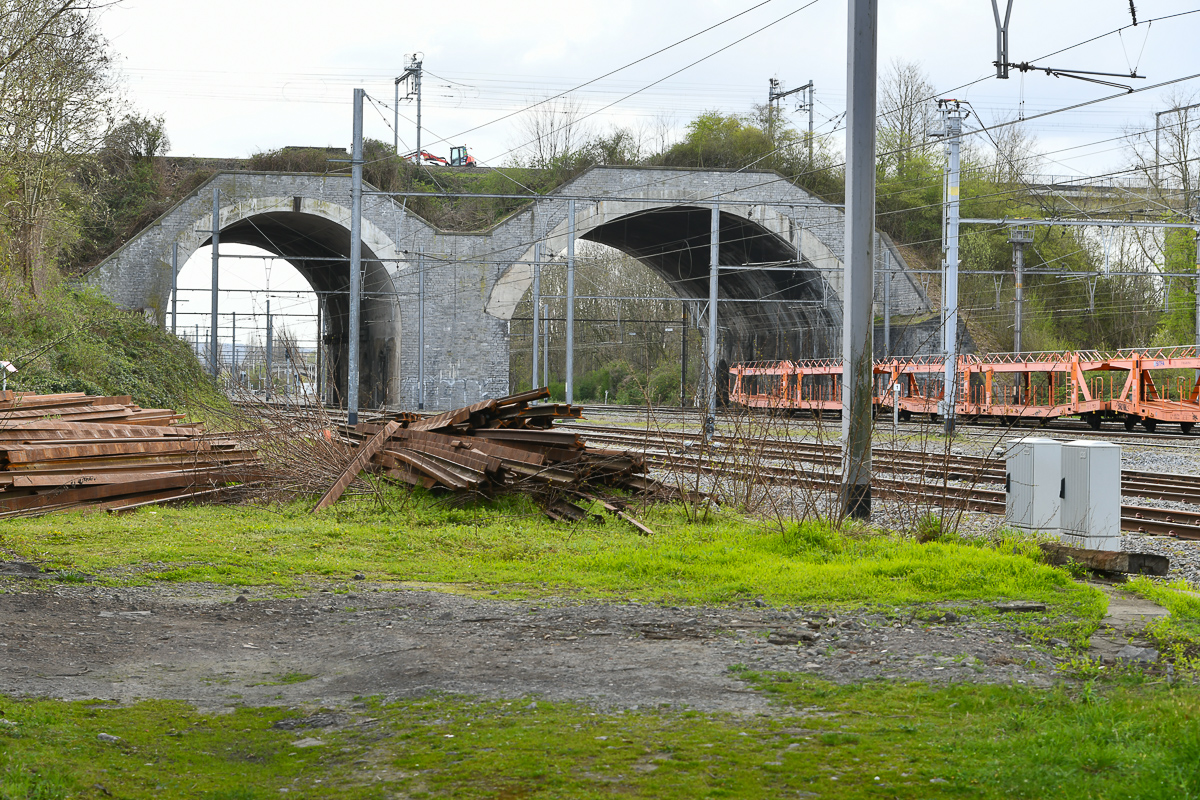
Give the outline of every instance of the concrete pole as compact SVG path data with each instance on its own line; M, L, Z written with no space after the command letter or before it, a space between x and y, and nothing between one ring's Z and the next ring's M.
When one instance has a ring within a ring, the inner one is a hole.
M542 312L543 340L542 356L543 360L543 370L544 384L548 386L550 382L549 361L549 348L548 305L542 305Z
M418 410L424 410L425 383L424 360L424 350L425 346L424 329L425 294L425 263L423 255L423 245L418 250L418 382Z
M177 284L178 266L178 243L174 243L172 247L172 287L171 316L171 331L173 335L177 335L177 305L178 301L177 294L178 288Z
M268 297L266 303L266 344L265 348L266 364L267 394L267 400L271 399L273 392L273 331L272 316L270 306L270 298Z
M962 118L956 102L952 109L948 107L944 112L945 126L944 132L948 140L950 149L948 177L945 276L943 311L946 348L943 409L945 434L952 437L955 432L955 417L957 394L957 366L958 350L957 329L958 311L959 209L960 153Z
M532 366L531 389L539 388L539 350L541 295L540 285L541 275L542 245L540 241L535 243L534 250L534 270L532 292Z
M1023 308L1023 289L1024 243L1014 243L1014 261L1015 283L1014 308L1014 352L1022 352Z
M844 265L843 355L842 413L844 446L841 513L859 519L868 519L871 511L871 454L873 383L873 264L875 199L875 134L877 55L877 0L848 0L848 75L847 148Z
M890 248L884 247L884 307L883 311L884 323L884 350L885 356L891 356L890 326L891 306L891 291L892 269Z
M575 202L572 198L568 203L567 275L566 282L567 299L566 318L565 396L568 404L573 402L574 339L575 271Z
M715 433L715 416L717 405L717 357L719 265L720 235L720 205L714 202L711 209L710 241L709 303L708 312L708 335L706 345L706 417L704 425L704 435L706 440L711 440Z
M237 326L236 328L237 315L234 311L232 317L231 353L230 366L231 378L236 385L237 379L237 362L236 358L237 354Z
M364 90L355 88L353 95L352 208L351 212L349 337L348 392L348 425L354 426L358 424L359 394L361 299L361 224L363 153L363 108Z
M212 192L212 246L210 340L211 344L210 359L212 376L216 380L219 370L219 345L218 341L219 285L218 275L219 271L219 189L214 185Z

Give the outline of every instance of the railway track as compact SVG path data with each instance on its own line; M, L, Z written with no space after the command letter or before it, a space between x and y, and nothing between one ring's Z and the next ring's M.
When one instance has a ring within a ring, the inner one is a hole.
M1093 430L1083 422L1067 418L1058 418L1043 425L1027 421L1008 426L998 424L994 421L973 421L960 416L958 427L980 432L1011 433L1031 433L1040 430L1044 435L1067 434L1075 438L1118 441L1145 440L1149 443L1191 442L1200 447L1200 437L1179 432L1164 432L1128 431L1117 429ZM648 412L646 406L582 405L584 416L591 414L596 416L625 417L644 420L649 419L659 422L693 420L698 429L703 421L703 413L700 409L670 406L655 407ZM908 421L899 423L898 430L907 434L929 432L940 435L941 424ZM718 412L717 422L750 416L769 416L764 412L743 410L741 414L731 415L727 412ZM890 417L880 416L877 420L877 430L888 430L892 427ZM805 417L796 416L797 423L806 421Z
M701 442L695 435L666 431L635 432L624 429L567 423L555 426L575 431L590 444L641 450L650 465L663 469L747 477L770 483L801 484L832 491L840 488L840 448L816 442L755 441L751 444L734 437L715 435L716 457L698 453ZM941 482L914 484L911 479L874 477L872 484L880 497L905 500L934 500L975 511L1003 514L1007 496L1002 489L985 488L1005 483L1004 461L974 456L877 448L872 462L877 473L929 477ZM1200 501L1200 476L1122 470L1122 497L1193 503ZM1200 540L1200 513L1125 504L1122 508L1122 531ZM814 468L799 473L795 463L811 464ZM792 462L791 466L778 466L779 461Z

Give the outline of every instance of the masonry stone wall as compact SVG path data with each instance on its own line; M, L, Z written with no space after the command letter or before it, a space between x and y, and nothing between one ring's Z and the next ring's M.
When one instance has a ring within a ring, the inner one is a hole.
M418 317L424 316L424 397L426 409L447 409L509 392L509 319L532 280L533 243L544 237L552 250L566 248L567 204L561 196L596 197L596 201L576 201L576 237L634 210L664 205L708 205L718 200L723 214L735 214L757 223L795 248L798 260L825 280L831 318L840 321L842 210L824 203L771 172L636 168L593 168L543 200L481 233L454 233L437 230L389 197L367 194L363 201L363 254L367 285L378 297L365 301L366 340L363 344L363 396L403 407L416 408L418 397ZM86 278L124 308L146 308L164 323L172 285L171 251L178 244L180 266L211 238L213 187L219 190L219 226L222 230L271 215L295 215L293 225L303 226L305 219L344 229L348 241L351 180L347 176L230 172L216 175L90 272ZM896 315L929 311L929 303L895 246L882 237L876 268L882 270L882 247L889 248L896 271L892 284L892 309ZM283 243L271 248L283 257L304 255L303 244ZM325 280L299 259L295 264L312 281ZM828 335L840 337L840 324L831 324ZM882 303L882 280L876 283L876 302ZM425 276L421 297L418 263ZM384 388L371 394L366 382Z

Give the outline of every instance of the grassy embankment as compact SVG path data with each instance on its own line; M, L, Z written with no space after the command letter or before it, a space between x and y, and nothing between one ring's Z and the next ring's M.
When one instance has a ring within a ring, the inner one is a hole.
M567 526L547 520L526 498L510 497L482 506L451 508L425 494L386 489L381 503L373 498L348 498L329 511L313 516L304 501L281 507L205 507L148 509L124 516L78 513L7 522L0 534L0 546L63 571L88 573L113 582L206 581L238 585L272 585L285 592L345 579L360 571L373 581L409 581L502 589L506 595L553 594L599 597L628 597L682 603L720 603L757 596L772 604L903 605L1026 599L1045 601L1061 624L1048 627L1046 635L1085 640L1104 613L1106 602L1100 591L1073 583L1066 573L1038 563L1035 547L1019 539L994 545L950 541L919 544L907 536L840 532L826 523L811 522L771 531L731 511L698 516L681 507L651 507L638 514L657 534L645 538L620 520L593 521Z
M9 389L42 393L81 392L102 396L131 395L134 402L148 408L166 407L184 410L194 400L209 405L224 403L187 344L146 319L142 314L118 310L109 300L90 290L75 289L60 283L36 299L24 294L0 297L0 359L14 362L20 371L8 377Z

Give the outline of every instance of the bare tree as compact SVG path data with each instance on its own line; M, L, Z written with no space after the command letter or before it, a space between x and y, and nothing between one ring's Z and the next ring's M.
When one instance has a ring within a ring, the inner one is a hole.
M912 157L927 152L931 146L926 134L934 125L936 114L933 100L935 89L919 62L893 58L879 78L879 97L878 150L881 163L888 171L903 172Z
M521 140L517 146L517 153L514 159L518 165L541 169L560 167L583 149L590 136L589 127L582 121L583 109L579 101L569 96L544 102L525 113L519 120L517 128Z
M74 175L82 162L98 149L115 114L117 102L111 77L108 46L97 30L93 3L83 0L0 0L0 48L5 54L0 60L0 157L5 178L0 189L2 246L10 272L34 296L51 276L58 255L79 235L72 210L87 202Z
M1157 130L1153 123L1129 132L1130 145L1129 152L1131 166L1141 174L1153 193L1153 199L1161 212L1188 213L1194 211L1199 196L1196 191L1200 178L1200 108L1187 108L1200 102L1200 91L1175 89L1163 97L1163 113L1156 116Z

